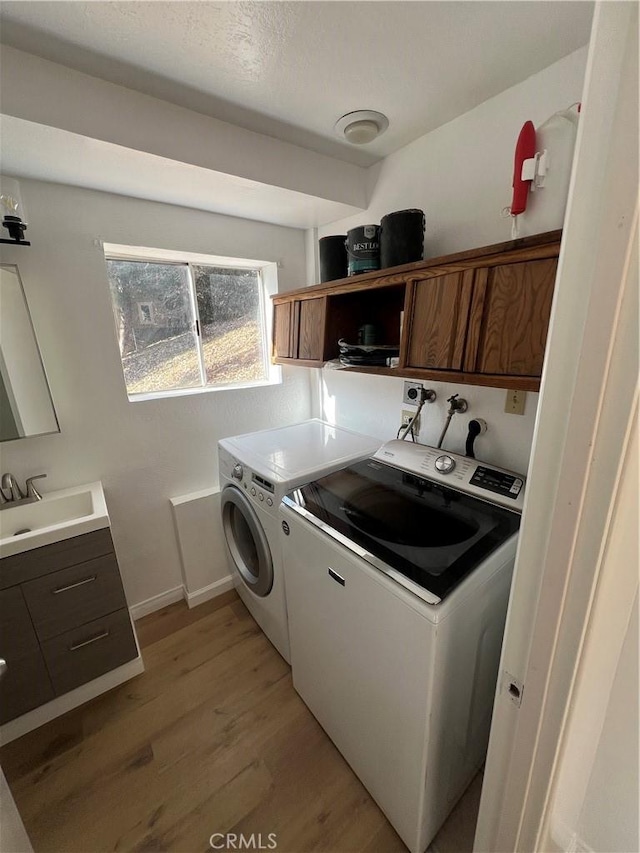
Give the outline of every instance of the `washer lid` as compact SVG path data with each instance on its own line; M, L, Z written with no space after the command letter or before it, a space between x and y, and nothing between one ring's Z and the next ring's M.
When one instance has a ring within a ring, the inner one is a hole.
M355 459L374 454L382 444L380 440L331 425L315 419L290 426L236 436L220 440L220 445L231 453L244 464L264 475L267 479L282 482L300 481L322 471L334 469Z
M416 475L382 463L375 459L368 459L328 475L294 490L287 495L286 503L293 508L297 506L424 589L443 599L473 570L501 545L518 532L520 521L520 514Z

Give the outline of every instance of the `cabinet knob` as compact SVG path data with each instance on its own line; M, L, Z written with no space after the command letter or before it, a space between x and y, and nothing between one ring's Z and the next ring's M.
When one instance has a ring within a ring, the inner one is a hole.
M8 665L5 659L0 659L0 679L2 679L7 672L8 670Z

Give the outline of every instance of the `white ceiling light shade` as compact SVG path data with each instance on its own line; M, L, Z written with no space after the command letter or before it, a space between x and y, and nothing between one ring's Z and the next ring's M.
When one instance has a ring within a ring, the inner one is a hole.
M370 143L385 131L390 124L388 118L380 112L368 110L358 110L343 115L336 123L334 129L338 135L345 138L349 142L356 145L361 145Z

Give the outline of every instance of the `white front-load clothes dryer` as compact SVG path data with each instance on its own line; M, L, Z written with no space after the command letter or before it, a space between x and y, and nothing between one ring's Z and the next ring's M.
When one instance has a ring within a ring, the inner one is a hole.
M313 419L291 426L267 430L221 439L218 446L222 525L230 570L238 593L255 620L281 655L290 663L289 637L281 544L281 521L278 510L283 496L293 488L341 468L349 463L373 455L383 443L379 440Z

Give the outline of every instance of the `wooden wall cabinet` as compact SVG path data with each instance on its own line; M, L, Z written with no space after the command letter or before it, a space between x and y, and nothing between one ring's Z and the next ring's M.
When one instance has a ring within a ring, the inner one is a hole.
M539 377L541 373L557 267L557 258L545 259L498 265L477 272L473 295L465 370L473 373Z
M323 297L302 300L294 299L274 304L273 335L273 348L275 360L283 362L292 360L298 363L312 362L312 366L320 366L323 362L327 299Z
M431 370L462 370L474 275L472 270L461 271L410 283L410 306L408 322L405 363L407 367Z
M103 529L5 558L0 561L0 656L8 662L5 676L0 682L0 723L5 723L137 657L138 652L109 528Z
M343 337L349 344L357 344L359 327L371 323L379 331L379 344L400 346L399 366L392 368L349 368L356 371L535 391L539 389L560 244L561 232L557 231L318 285L273 297L274 309L273 362L317 367L338 356L338 340Z

